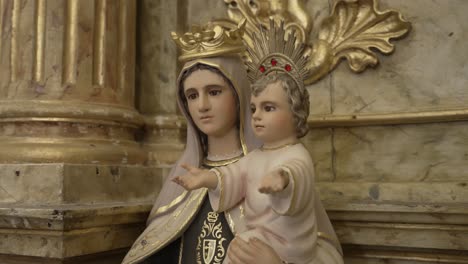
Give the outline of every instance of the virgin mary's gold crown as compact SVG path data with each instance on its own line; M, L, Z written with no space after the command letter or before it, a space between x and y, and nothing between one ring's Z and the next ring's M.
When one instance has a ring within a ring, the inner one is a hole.
M245 51L242 39L243 36L245 23L243 22L236 28L228 28L214 22L212 22L202 27L197 25L192 26L192 30L180 36L180 35L172 31L171 35L176 45L180 48L182 53L179 57L179 61L185 62L194 59L203 58L240 53Z

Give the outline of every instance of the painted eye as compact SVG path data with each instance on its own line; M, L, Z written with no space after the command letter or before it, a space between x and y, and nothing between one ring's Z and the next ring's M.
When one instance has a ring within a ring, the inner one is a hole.
M215 96L220 94L223 92L220 90L212 90L208 93L212 96Z
M275 110L276 108L273 106L268 106L268 105L264 107L264 109L266 112L270 112Z
M252 115L254 112L255 114L256 108L255 106L254 106L252 106L250 107Z
M185 97L187 97L187 100L195 100L198 96L198 94L194 93L190 94L189 94Z

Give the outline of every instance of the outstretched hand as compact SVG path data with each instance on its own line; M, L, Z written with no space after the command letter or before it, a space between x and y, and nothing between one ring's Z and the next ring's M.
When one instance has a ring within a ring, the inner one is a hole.
M217 179L216 175L212 172L208 170L195 167L185 164L183 164L180 166L187 170L186 174L180 176L176 176L172 181L180 185L187 190L193 190L198 189L204 187L212 188L212 189L216 188L217 183Z
M252 238L247 242L239 237L235 237L231 242L228 249L227 256L230 260L232 264L281 264L282 262L280 258L271 246L267 244L256 238Z
M262 179L258 190L262 193L269 194L279 192L285 189L289 183L289 177L286 172L281 169L277 169L265 175Z

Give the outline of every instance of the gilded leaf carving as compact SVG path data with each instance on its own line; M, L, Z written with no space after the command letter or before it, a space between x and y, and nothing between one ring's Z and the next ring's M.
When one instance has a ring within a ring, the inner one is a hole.
M376 10L375 0L360 0L353 2L345 2L341 1L335 4L331 16L324 21L319 32L319 39L325 41L330 47L333 58L331 68L335 67L339 60L343 58L347 59L351 69L356 72L360 72L369 66L374 66L379 62L375 52L370 48L374 48L385 54L393 52L394 46L389 39L398 38L404 35L409 31L411 26L409 22L404 21L400 14L395 11L380 12Z

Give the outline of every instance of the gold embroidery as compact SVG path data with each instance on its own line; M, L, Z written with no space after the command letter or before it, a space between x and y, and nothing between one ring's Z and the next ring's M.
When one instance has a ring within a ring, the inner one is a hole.
M215 168L214 168L210 170L214 172L215 172L216 175L218 179L218 183L220 187L219 190L219 196L220 196L219 200L218 209L215 211L221 212L225 210L224 205L224 176L222 172Z
M226 241L226 238L222 237L222 224L218 220L219 214L215 212L209 212L205 221L204 221L201 233L198 238L198 241L196 249L196 258L197 264L220 264L226 253L225 247L226 246L222 244Z
M145 252L145 247L139 248L140 243L135 243L128 255L129 259L130 258L136 257L130 260L124 259L123 263L127 264L131 264L136 263L141 260L153 253L158 251L161 247L165 245L175 237L176 237L181 233L183 229L193 217L196 212L198 212L200 206L207 192L207 188L205 188L198 192L193 192L192 197L185 203L184 208L178 210L173 213L172 217L168 217L168 221L163 225L159 225L147 230L146 234L140 239L148 241L155 236L159 237L163 236L164 237L163 233L165 233L165 240L163 241L157 239L151 243L151 246L146 248L149 251ZM196 207L191 211L189 211L188 217L185 217L183 222L175 232L170 232L169 227L174 223L175 223L180 213L186 209L190 205L194 202L196 200Z
M225 166L233 163L238 161L243 155L244 154L239 155L239 156L228 159L216 161L212 161L205 158L203 161L203 165L205 165L209 167L214 167Z
M264 146L261 146L260 150L265 151L277 150L280 149L292 146L301 143L297 141L294 142L285 144L277 146L268 147Z
M173 217L173 219L168 219L168 220L164 226L164 232L170 231L169 228L173 223L175 223L180 214L184 211L185 211L189 204L190 204L197 199L198 199L198 205L201 205L202 201L206 194L207 190L208 189L203 189L202 195L198 196L194 195L194 196L189 202L185 204L184 208L178 210L174 212ZM198 212L199 207L198 209L197 207L196 209L192 211L190 217L186 219L185 223L183 223L181 227L177 230L176 235L172 236L171 237L171 238L176 237L183 227L187 226L186 225L196 212ZM157 246L157 244L153 242L152 246ZM157 232L150 232L154 234L155 234L159 233L155 230ZM169 241L171 239L167 239L165 242Z
M317 232L317 236L326 240L332 244L336 249L337 245L340 245L339 241L337 239L330 235L326 233L322 232ZM342 253L337 247L337 251L342 255Z
M149 218L149 222L150 221L156 217L157 215L165 212L184 199L188 192L186 191L185 190L182 194L177 197L170 203L168 205L159 207L155 212L150 214Z
M184 235L182 235L180 244L179 253L179 259L178 263L181 264L182 262L183 249L184 239Z
M228 211L226 211L225 213L224 211L225 217L226 219L231 231L235 237L236 234L235 225L233 220L232 217Z

